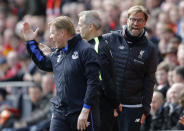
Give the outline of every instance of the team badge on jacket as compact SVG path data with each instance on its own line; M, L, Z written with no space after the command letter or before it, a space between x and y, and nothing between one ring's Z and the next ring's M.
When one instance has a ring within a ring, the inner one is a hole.
M58 64L60 62L62 57L61 55L62 54L58 55L57 62Z
M120 47L119 45L119 49L123 50L125 48L122 44Z
M138 58L142 59L143 55L145 51L141 50L139 55Z
M74 51L73 56L72 54L72 59L78 59L79 57L79 55L77 51Z

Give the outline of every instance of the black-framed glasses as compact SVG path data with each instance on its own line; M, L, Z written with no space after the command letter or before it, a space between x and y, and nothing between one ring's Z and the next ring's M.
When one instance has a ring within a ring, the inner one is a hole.
M133 18L129 18L129 20L133 23L138 22L136 23L142 24L145 20L141 18L139 19Z

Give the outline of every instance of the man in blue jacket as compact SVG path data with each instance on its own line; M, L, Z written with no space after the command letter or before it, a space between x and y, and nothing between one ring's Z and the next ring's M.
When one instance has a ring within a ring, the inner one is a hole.
M38 31L38 28L34 33L31 29L30 25L25 21L23 31L26 42L27 49L33 60L39 68L45 71L51 71L54 73L54 77L56 86L56 97L51 100L53 111L52 119L51 120L50 131L62 131L93 130L95 131L98 130L99 122L97 118L98 109L97 102L97 89L99 85L99 65L97 55L94 49L91 48L90 45L83 40L80 35L75 35L75 30L72 22L69 17L65 16L59 16L49 23L50 27L50 37L55 43L56 48L48 56L44 55L42 51L38 48L38 43L34 40Z

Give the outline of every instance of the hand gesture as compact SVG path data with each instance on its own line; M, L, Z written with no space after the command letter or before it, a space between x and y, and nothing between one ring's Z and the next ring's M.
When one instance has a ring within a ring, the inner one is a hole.
M26 41L33 40L36 38L37 34L39 29L37 27L36 31L32 32L34 31L32 30L29 23L25 22L24 23L23 28L23 32L24 38Z
M88 120L89 112L90 112L89 109L83 108L78 118L77 127L77 129L83 131L89 126L89 122L86 120Z
M39 42L39 46L40 50L45 54L43 55L49 55L51 52L51 47L50 49L47 45L40 43Z

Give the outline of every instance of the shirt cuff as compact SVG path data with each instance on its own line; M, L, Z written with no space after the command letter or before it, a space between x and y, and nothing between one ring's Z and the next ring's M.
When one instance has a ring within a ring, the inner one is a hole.
M84 103L83 108L90 109L92 107L90 106L86 104L85 105Z
M33 45L31 44L36 44L38 43L34 40L29 40L31 41L26 41L26 44Z

